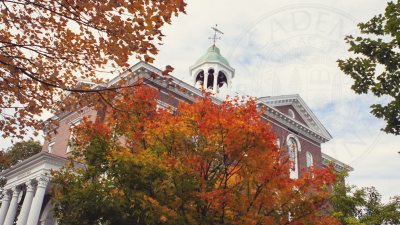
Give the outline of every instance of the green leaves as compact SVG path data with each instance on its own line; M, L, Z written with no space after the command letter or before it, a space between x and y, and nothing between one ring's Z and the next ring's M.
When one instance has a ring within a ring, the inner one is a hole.
M27 141L21 141L16 143L12 146L5 150L0 151L0 171L6 169L12 165L16 164L38 153L42 150L42 145L37 141L31 139Z
M342 183L337 183L334 188L331 203L333 210L333 215L340 219L343 225L349 225L396 224L400 224L400 198L397 196L390 199L388 203L382 203L381 195L379 193L374 187L360 188L346 186Z
M345 60L338 60L338 66L345 74L351 77L354 81L352 88L357 94L366 94L370 91L375 95L379 97L390 97L391 100L385 105L381 104L375 104L371 106L371 111L377 118L383 118L386 122L386 126L383 130L388 133L400 135L400 115L399 111L400 107L400 72L400 22L399 18L400 12L400 1L396 2L389 2L386 8L384 15L380 14L365 23L358 24L360 30L363 35L355 38L349 35L345 39L350 46L348 51L356 55Z

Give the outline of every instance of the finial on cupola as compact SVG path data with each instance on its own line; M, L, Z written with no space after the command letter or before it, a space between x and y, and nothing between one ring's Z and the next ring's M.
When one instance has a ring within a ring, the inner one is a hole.
M217 40L221 40L221 35L220 37L216 36L219 34L223 35L224 33L217 28L218 25L216 23L215 27L211 27L214 31L214 35L213 37L209 37L209 39L213 40L213 46L216 46L216 42Z

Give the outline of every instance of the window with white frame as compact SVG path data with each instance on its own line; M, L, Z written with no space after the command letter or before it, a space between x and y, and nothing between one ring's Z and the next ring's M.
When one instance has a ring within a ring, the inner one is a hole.
M296 179L299 177L298 168L298 153L300 150L300 144L296 136L295 136L291 134L287 136L287 143L289 160L292 162L292 167L290 170L290 178L295 179Z
M275 146L279 148L281 147L280 139L278 137L275 141Z
M75 135L73 129L81 123L80 118L76 120L72 122L71 121L70 132L69 141L68 146L66 152L67 153L71 152L72 151L74 147L72 142L75 137Z
M307 168L313 166L313 157L311 153L307 151L306 156L306 158Z
M50 141L48 145L48 153L53 153L53 150L55 143L54 139L53 141Z

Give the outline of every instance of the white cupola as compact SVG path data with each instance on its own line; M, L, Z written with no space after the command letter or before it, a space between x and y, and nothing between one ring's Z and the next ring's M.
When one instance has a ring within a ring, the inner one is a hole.
M193 85L199 88L203 88L214 93L218 93L220 89L225 86L226 88L230 89L232 80L235 70L230 66L228 61L221 55L218 47L215 44L208 48L207 53L197 60L195 64L190 67L190 72L192 79Z

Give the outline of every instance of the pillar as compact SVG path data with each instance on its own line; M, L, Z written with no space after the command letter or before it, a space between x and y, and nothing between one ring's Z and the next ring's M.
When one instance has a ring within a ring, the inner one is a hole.
M20 188L16 186L17 187L12 188L12 197L11 201L6 217L3 225L13 225L15 218L17 210L18 204L18 200L20 192Z
M208 74L209 76L208 70L204 70L204 81L203 86L204 90L207 90L208 78Z
M217 85L218 75L219 71L217 70L215 70L214 75L213 87L213 91L215 94L218 93L218 83Z
M11 197L9 191L10 190L4 190L3 193L3 197L1 206L0 211L0 224L3 224L5 220L6 215L10 204Z
M34 195L35 183L32 181L28 181L26 184L26 193L24 201L17 221L17 225L26 225L30 209L31 209L31 207Z
M49 178L45 176L42 176L38 178L38 182L36 190L35 196L32 203L27 222L27 225L37 225L40 214L40 213L42 206L44 197L46 192L46 188L49 180Z

